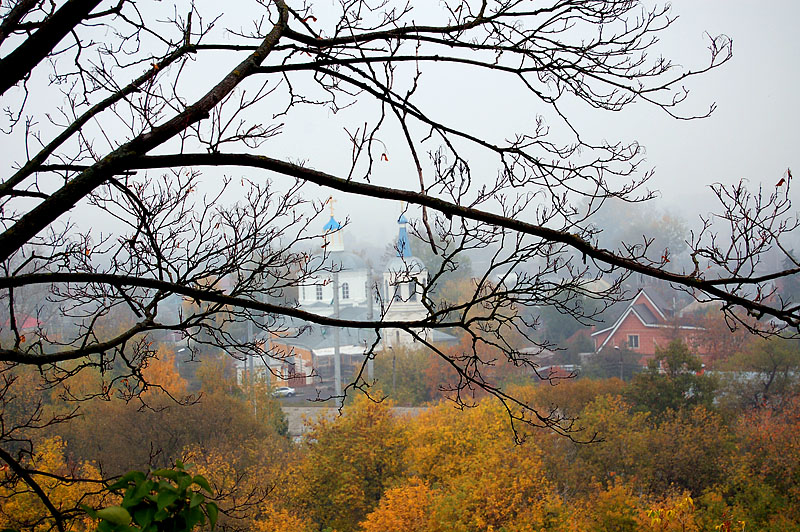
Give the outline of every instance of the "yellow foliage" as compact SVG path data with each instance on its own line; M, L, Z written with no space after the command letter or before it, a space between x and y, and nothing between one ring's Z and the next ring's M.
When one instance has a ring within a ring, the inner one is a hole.
M216 449L196 445L184 450L183 459L191 467L192 473L204 476L208 481L222 513L218 526L267 532L274 530L296 530L302 532L310 529L310 520L287 511L281 507L285 494L275 487L290 483L290 475L284 465L284 455L279 448L256 439L239 441L236 449L224 444Z
M503 417L498 405L483 401L478 407L461 411L455 410L450 403L441 403L421 413L410 421L406 456L411 474L416 475L430 483L444 482L467 471L471 465L469 460L485 455L488 447L494 440L503 439L507 445L512 442L507 417Z
M14 478L13 482L0 485L0 528L23 528L34 531L49 531L55 528L53 518L40 499L22 479ZM69 483L43 475L33 475L34 479L48 496L55 508L62 512L75 509L80 503L99 508L104 502L103 497L91 493L99 486L85 482L75 482ZM67 466L64 456L65 444L60 438L54 437L46 440L39 445L35 453L28 463L24 464L26 468L65 477L73 476L85 479L99 479L100 475L96 468L88 464L83 464L74 471ZM73 521L71 531L80 532L94 529L94 523L88 518ZM10 479L11 473L7 470L0 474Z
M433 523L430 516L432 497L432 492L420 479L413 477L400 487L388 489L381 500L378 508L368 515L365 521L361 523L361 529L365 532L427 532L433 530Z
M410 421L407 459L411 472L434 487L431 513L438 529L443 531L504 529L510 531L552 529L561 510L561 503L544 474L541 451L532 443L515 445L509 425L507 414L496 401L484 400L477 408L457 412L446 404L433 408Z
M237 488L240 483L236 469L232 463L230 457L216 449L208 449L194 446L184 450L182 461L190 465L193 473L204 476L209 483L214 494L230 493Z
M322 419L313 426L306 442L306 452L294 474L292 499L299 505L305 508L318 524L344 530L352 530L376 507L384 491L404 475L403 455L406 439L400 424L386 402L377 404L362 396L358 396L353 403L346 406L342 416L332 421Z
M267 504L262 510L260 517L252 522L250 529L256 532L283 532L287 531L298 532L313 532L315 528L311 520L306 517L294 514L285 509L279 509Z
M649 527L645 529L655 532L698 532L700 528L695 518L695 502L687 491L681 494L669 496L659 504L657 504L646 510L646 516L649 520Z
M570 521L570 529L576 532L639 532L641 526L640 511L641 501L633 492L632 486L618 480L612 485L605 488L597 482L593 483L593 492L591 497L577 504L576 511L572 515Z
M648 442L652 436L652 430L648 423L648 415L643 413L631 413L629 405L619 396L599 396L587 406L579 422L585 429L584 433L588 436L598 434L602 441L588 445L578 445L574 447L574 462L563 464L560 474L566 478L562 481L580 491L584 491L591 486L591 479L594 478L606 485L614 485L620 477L630 481L639 474L642 458L648 456Z

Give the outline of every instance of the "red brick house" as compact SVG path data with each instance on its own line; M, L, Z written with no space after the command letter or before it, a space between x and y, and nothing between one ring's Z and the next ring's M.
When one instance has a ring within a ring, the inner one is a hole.
M642 288L633 299L625 310L612 326L595 332L591 336L594 343L595 352L600 352L605 349L624 348L641 353L643 364L655 354L657 348L664 348L675 338L681 338L690 346L696 348L698 332L703 329L699 327L677 324L665 309L659 306L655 300Z

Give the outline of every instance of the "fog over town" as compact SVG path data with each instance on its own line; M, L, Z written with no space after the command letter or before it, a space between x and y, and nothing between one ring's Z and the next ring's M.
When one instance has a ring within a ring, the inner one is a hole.
M800 527L800 218L797 210L799 2L725 0L464 0L238 0L0 0L0 530L23 532L258 532L793 531Z

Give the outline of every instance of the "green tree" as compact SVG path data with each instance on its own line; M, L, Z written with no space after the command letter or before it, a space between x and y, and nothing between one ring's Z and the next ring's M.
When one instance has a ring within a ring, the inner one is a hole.
M702 364L699 358L691 353L687 345L679 339L671 341L665 349L657 349L655 357L649 361L647 370L635 376L632 381L627 395L632 403L640 410L650 412L657 417L669 410L674 410L701 405L711 409L717 386L716 379L704 374Z
M173 468L155 470L148 474L138 471L129 472L108 487L108 491L121 497L120 504L97 510L87 507L85 509L89 516L98 520L97 532L191 532L199 528L204 529L207 522L212 531L215 527L218 516L218 506L206 498L212 494L208 481L202 475L192 475L185 471L184 464L178 461Z
M631 380L637 374L641 372L641 354L624 347L619 348L608 348L604 349L598 353L590 354L582 367L582 375L591 378L596 378L603 379L615 377L624 380Z
M374 365L375 377L378 385L397 406L419 406L433 398L429 393L424 370L429 366L434 355L424 348L416 348L404 346L396 346L384 351L375 358Z
M753 338L723 366L727 375L725 386L725 403L737 409L758 408L766 407L781 410L787 403L800 394L800 341L775 338Z

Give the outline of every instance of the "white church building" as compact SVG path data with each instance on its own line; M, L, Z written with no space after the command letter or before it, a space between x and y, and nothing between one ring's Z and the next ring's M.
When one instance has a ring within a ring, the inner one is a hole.
M428 271L422 260L413 255L408 233L408 221L402 213L398 219L397 236L393 243L394 253L380 271L371 271L365 260L345 248L342 227L332 213L324 228L321 251L311 256L302 268L303 280L298 291L298 303L301 310L327 317L337 317L337 302L339 318L354 321L411 321L424 319L428 314L422 299L422 289L428 281ZM364 364L367 352L374 347L376 353L402 345L414 345L418 340L406 331L399 329L382 329L379 338L373 328L334 328L295 320L288 327L288 334L270 337L269 342L270 357L264 357L264 364L269 364L269 372L278 379L271 379L275 385L306 386L327 386L334 380L335 352L339 352L341 372L344 379L351 378ZM447 333L424 329L414 332L424 340L436 343L456 343L459 339Z

